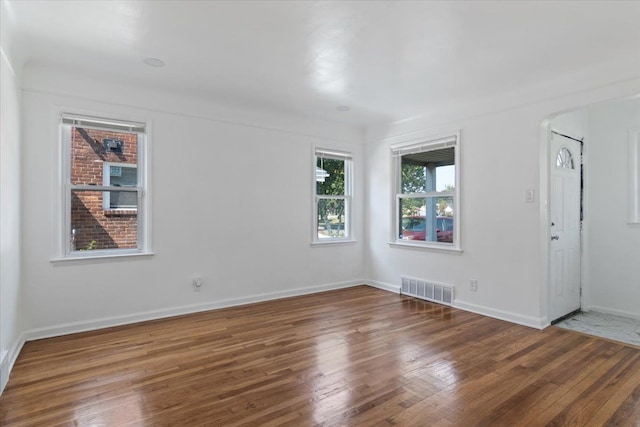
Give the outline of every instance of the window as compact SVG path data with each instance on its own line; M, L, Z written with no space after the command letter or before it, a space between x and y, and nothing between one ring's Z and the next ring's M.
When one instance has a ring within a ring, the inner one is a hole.
M63 156L62 185L63 190L61 248L64 258L107 256L120 254L148 253L148 243L146 228L148 221L148 201L145 163L146 149L146 124L62 114L61 127Z
M457 167L459 156L458 135L414 144L392 147L395 175L394 195L395 201L393 220L394 237L391 242L415 246L434 247L446 249L459 249L459 233L456 220L459 216L458 181L459 171Z
M351 213L352 173L352 161L351 154L342 152L316 149L315 154L314 193L314 242L321 243L352 240Z
M104 162L103 175L103 185L107 187L109 186L120 187L131 187L135 188L137 185L137 165ZM137 193L131 192L105 192L103 199L103 209L108 210L112 209L137 210Z

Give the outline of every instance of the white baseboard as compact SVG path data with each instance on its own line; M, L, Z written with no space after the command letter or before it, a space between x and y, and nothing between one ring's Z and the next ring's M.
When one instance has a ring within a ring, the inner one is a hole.
M0 356L0 394L1 394L8 382L11 371L23 346L25 342L25 337L23 333L13 344L9 350L3 352Z
M29 330L24 334L24 338L28 341L82 332L164 318L236 306L284 298L328 291L367 284L365 280L355 280L346 282L334 283L304 288L273 292L245 297L214 301L202 304L196 304L157 310L143 312L127 315L95 319L85 321L62 324L54 326Z
M382 282L371 280L367 280L363 282L363 283L371 287L377 288L383 290L399 294L400 292L400 286L396 286Z
M7 384L10 371L8 368L8 356L7 358L8 352L6 351L1 351L0 354L0 395Z
M594 311L607 314L636 319L640 319L640 313L621 310L604 307L600 306L590 305L582 309L585 311Z
M537 318L528 316L524 316L516 313L500 310L465 302L464 301L454 300L452 307L482 315L538 329L543 329L549 325L547 318ZM400 286L393 285L368 279L365 282L366 285L391 292L396 293L400 293Z
M538 329L542 329L548 325L548 321L546 319L529 316L479 305L457 300L454 300L453 307L490 317Z

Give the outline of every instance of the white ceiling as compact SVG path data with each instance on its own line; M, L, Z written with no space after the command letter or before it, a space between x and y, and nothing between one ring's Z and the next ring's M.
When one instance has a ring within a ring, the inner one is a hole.
M505 2L333 1L2 1L3 46L19 64L31 63L70 69L129 84L208 97L219 102L300 113L325 119L363 125L409 117L443 104L465 103L530 86L552 78L640 54L640 2L584 1ZM158 57L167 63L165 68L152 68L143 64L144 57ZM352 107L348 112L335 111L338 104Z

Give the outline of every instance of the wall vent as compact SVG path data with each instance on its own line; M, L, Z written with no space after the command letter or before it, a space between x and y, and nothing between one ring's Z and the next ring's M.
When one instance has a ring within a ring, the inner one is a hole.
M454 286L442 284L406 277L401 277L401 294L439 303L447 305L452 305L454 294Z

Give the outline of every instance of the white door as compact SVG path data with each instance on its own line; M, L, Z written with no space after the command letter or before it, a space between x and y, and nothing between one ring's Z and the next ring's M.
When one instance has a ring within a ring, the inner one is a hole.
M580 308L581 257L580 195L581 163L581 150L580 143L571 139L553 133L550 147L550 237L550 286L549 319L553 321Z

